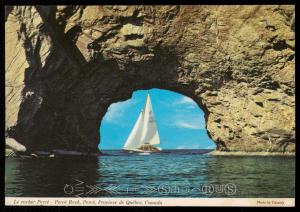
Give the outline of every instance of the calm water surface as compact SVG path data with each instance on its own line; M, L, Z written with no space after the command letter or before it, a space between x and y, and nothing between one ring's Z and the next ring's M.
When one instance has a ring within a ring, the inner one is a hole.
M40 158L34 159L6 158L5 175L5 190L6 196L47 197L153 197L294 197L295 185L295 157L257 157L251 156L245 157L231 156L211 156L203 154L205 150L173 150L147 155L128 154L115 150L111 151L103 151L106 155L95 158Z

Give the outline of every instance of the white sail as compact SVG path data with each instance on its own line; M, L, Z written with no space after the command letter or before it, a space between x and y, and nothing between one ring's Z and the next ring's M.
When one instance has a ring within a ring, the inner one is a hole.
M136 150L142 145L147 143L148 144L152 145L159 144L160 142L159 136L153 111L150 98L150 96L148 93L145 106L143 110L140 114L137 121L134 126L124 146L125 151L126 150Z
M143 125L144 125L142 129L141 143L143 144L147 143L152 145L159 144L160 142L155 119L151 103L150 97L149 93L147 96L146 105L144 113Z
M143 125L142 126L143 120L143 113L141 112L130 134L123 148L129 150L135 149L139 147L140 146L141 136L142 129Z

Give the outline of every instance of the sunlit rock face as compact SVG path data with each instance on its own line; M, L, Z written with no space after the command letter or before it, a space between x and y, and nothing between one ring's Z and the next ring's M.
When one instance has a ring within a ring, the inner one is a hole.
M60 149L96 152L100 137L99 132L100 121L111 103L131 98L132 92L139 89L160 88L172 90L193 98L205 112L208 132L220 151L295 151L295 59L294 6L284 6L279 6L47 6L6 6L5 27L5 45L6 127L7 136L15 139L26 147L28 151Z

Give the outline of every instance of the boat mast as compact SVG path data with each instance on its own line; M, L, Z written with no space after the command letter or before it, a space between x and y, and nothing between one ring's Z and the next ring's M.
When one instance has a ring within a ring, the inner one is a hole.
M149 89L147 92L146 100L144 106L142 110L143 115L146 108L148 98L149 94Z

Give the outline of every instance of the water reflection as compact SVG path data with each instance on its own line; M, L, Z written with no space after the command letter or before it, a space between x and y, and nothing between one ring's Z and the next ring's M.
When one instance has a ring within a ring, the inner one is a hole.
M237 186L237 191L234 197L257 197L259 193L259 197L293 197L295 190L295 159L292 157L255 157L251 156L247 157L239 157L235 156L231 157L225 156L217 156L210 160L206 160L207 164L205 172L208 183L215 183L224 184L233 183ZM222 195L214 194L215 198Z
M5 170L5 190L6 196L66 197L151 197L294 197L295 187L295 159L291 157L245 157L211 156L202 154L201 150L189 150L187 151L177 151L155 154L148 156L130 155L117 151L110 151L108 155L95 158L49 158L27 159L7 158ZM236 192L227 193L233 190ZM227 192L223 192L227 187Z
M49 158L27 159L8 158L6 162L6 170L5 174L6 178L6 196L38 196L40 197L45 196L50 197L67 196L64 191L64 186L68 183L75 179L80 179L90 184L95 184L96 182L101 176L98 172L98 163L97 158Z

